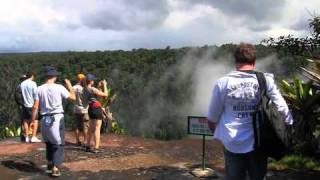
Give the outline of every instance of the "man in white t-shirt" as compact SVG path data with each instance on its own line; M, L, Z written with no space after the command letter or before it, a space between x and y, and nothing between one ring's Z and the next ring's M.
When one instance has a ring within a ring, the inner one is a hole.
M209 126L212 130L215 129L214 137L223 143L225 150L225 164L226 180L244 180L248 175L251 180L262 180L265 176L267 169L267 157L254 150L254 133L252 125L252 112L254 112L260 98L260 93L259 84L256 75L251 71L255 70L256 52L255 48L252 44L241 43L239 47L236 50L234 55L235 59L236 70L217 80L213 88L211 101L207 115ZM292 124L293 122L292 116L285 101L276 85L272 74L265 73L267 86L266 88L268 97L275 103L278 109L284 116L287 124Z
M74 90L76 95L76 100L74 103L74 112L76 119L76 126L77 124L76 131L76 144L79 146L83 145L82 144L80 138L80 132L84 133L83 134L83 140L84 144L87 142L88 136L89 127L88 104L85 100L83 90L83 84L85 80L85 75L80 73L77 76L78 83L75 85L73 87Z
M22 82L20 86L21 91L22 95L23 103L22 109L23 123L24 130L25 142L29 142L29 141L34 143L37 142L42 142L36 136L37 131L38 127L38 120L35 120L32 124L33 129L32 130L32 136L30 140L29 139L29 128L31 128L32 109L36 95L37 85L35 81L34 82L35 76L35 74L31 71L27 73L27 79Z
M61 175L60 170L57 168L64 162L64 133L65 129L64 122L64 112L62 104L62 99L75 100L75 94L73 90L72 86L69 80L65 79L66 87L67 85L68 91L64 86L55 83L59 74L60 74L55 68L51 67L47 67L47 78L46 82L42 85L38 87L32 113L32 120L34 121L38 112L38 109L40 109L41 119L41 130L44 141L46 145L46 156L48 163L48 171L50 171L52 176L56 177Z

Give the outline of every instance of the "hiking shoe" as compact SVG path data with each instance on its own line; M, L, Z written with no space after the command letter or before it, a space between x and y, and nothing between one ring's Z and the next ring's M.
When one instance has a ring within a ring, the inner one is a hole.
M32 137L30 141L32 143L38 143L42 141L36 137Z
M61 172L60 171L57 167L54 167L52 168L52 172L51 176L53 177L57 177L61 176Z
M26 138L25 136L25 141L26 143L30 142L28 135Z

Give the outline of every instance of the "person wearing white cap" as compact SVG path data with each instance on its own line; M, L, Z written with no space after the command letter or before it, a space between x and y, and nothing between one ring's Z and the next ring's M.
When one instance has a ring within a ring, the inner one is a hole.
M22 82L20 86L22 95L23 104L22 108L23 124L24 130L25 142L31 142L35 143L37 142L41 142L41 140L36 137L38 126L38 120L31 121L32 112L32 108L34 104L36 94L37 86L36 82L34 81L35 79L35 73L31 71L27 73L27 78ZM32 136L30 140L29 138L29 130L32 126L33 127L32 132Z

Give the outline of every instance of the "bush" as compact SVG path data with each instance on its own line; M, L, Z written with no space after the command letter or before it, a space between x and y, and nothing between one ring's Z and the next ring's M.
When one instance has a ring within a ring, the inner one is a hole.
M280 170L289 169L294 169L313 170L320 170L320 163L317 161L315 159L299 155L291 155L285 157L281 160L279 161L275 161L271 159L269 161L268 167L271 169Z

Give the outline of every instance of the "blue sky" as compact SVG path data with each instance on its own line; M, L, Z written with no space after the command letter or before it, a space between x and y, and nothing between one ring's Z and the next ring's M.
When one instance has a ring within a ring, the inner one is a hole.
M11 51L64 51L73 50L82 51L109 50L120 49L129 50L133 48L164 48L168 45L172 47L197 46L230 43L236 43L243 41L254 43L258 43L265 38L288 34L293 34L297 36L303 36L309 33L307 26L312 14L319 14L320 0L189 0L26 0L1 0L0 9L0 52Z

